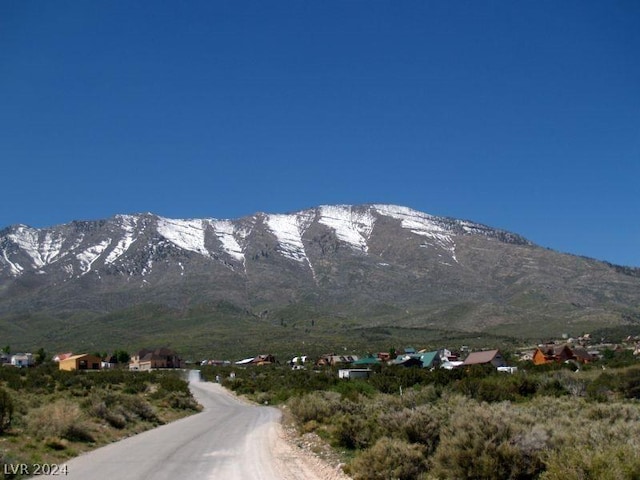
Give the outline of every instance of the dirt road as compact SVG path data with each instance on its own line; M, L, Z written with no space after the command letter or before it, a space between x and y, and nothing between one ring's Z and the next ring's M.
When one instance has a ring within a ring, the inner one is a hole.
M214 479L237 480L336 480L345 478L340 471L325 465L285 440L280 421L281 413L277 408L257 406L242 402L216 384L192 381L190 385L195 396L204 407L202 412L192 416L101 448L67 462L68 473L64 478L71 480L137 480ZM43 477L36 478L62 478L58 476Z

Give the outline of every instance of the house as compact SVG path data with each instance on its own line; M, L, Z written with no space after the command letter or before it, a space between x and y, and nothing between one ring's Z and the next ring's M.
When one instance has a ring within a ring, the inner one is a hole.
M11 356L10 364L14 366L20 368L25 367L29 367L35 365L35 362L32 353L18 353Z
M576 361L584 364L592 362L597 359L593 354L589 352L584 348L580 347L573 348L573 353L575 357Z
M306 363L308 358L306 355L301 355L303 356L298 356L294 357L288 362L289 366L293 369L299 369L303 368Z
M445 348L438 350L439 357L441 363L450 362L455 362L459 361L459 359L460 355L457 353Z
M137 370L146 371L154 369L163 369L182 368L183 363L177 353L170 349L164 347L153 350L143 349L136 353L131 359L129 366L129 370Z
M59 369L64 371L83 370L100 370L102 359L98 356L87 354L80 354L68 357L59 362Z
M276 360L274 356L270 354L261 354L254 358L250 364L260 366L264 365L268 365L276 363Z
M553 345L546 345L540 346L534 351L532 359L534 365L541 365L551 363L563 363L569 360L575 360L576 358L574 353L568 345Z
M489 350L487 351L471 352L463 362L463 366L482 365L491 365L495 367L501 367L507 365L499 350Z
M101 368L104 369L111 369L116 367L118 363L118 358L114 355L107 355L106 357L102 359L101 364Z
M418 353L399 355L393 362L393 364L400 365L407 367L416 366L423 368L433 368L440 365L440 356L438 351L426 352L423 351Z

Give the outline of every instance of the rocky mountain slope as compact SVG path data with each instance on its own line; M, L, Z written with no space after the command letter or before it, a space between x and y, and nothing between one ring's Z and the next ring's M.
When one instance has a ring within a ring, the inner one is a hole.
M565 325L567 330L640 321L640 277L637 270L621 268L597 261L540 248L519 235L467 221L433 216L398 205L323 206L289 214L258 214L234 220L202 219L169 219L150 214L116 216L107 220L75 222L40 230L17 224L0 231L0 334L11 339L24 334L16 324L18 320L42 329L74 323L78 336L83 332L82 319L105 318L144 305L168 310L166 332L172 331L168 318L200 312L198 328L207 323L207 312L229 312L249 320L283 323L283 310L300 309L300 316L337 315L367 326L399 325L410 328L423 327L468 331L506 332L510 335L554 334Z

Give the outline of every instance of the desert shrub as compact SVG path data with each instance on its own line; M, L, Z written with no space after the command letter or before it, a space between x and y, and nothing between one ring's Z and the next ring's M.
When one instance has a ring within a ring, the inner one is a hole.
M534 379L526 375L520 374L510 375L499 372L494 372L488 373L483 370L476 370L474 374L461 378L450 386L451 390L481 401L490 402L516 401L531 397L538 391L538 384Z
M190 393L188 395L181 392L173 392L165 398L165 401L170 408L178 410L192 410L196 411L200 409L200 406Z
M124 428L129 423L138 420L148 421L154 423L160 423L160 420L151 404L144 399L136 395L123 394L107 392L99 395L93 395L83 403L83 406L91 416L105 420L114 427L120 429Z
M117 410L118 411L109 411L105 412L102 418L106 421L113 427L117 429L122 429L126 427L127 423L127 418L121 411Z
M407 480L417 479L427 468L426 461L419 447L403 440L384 437L380 439L369 449L359 454L348 467L348 473L356 480L386 480L390 479Z
M376 418L365 414L359 414L343 413L336 417L334 424L334 435L339 446L351 449L364 449L369 447L375 443L382 435L382 430Z
M540 480L580 480L587 479L610 480L640 480L640 451L632 445L619 444L621 445L603 445L597 448L588 448L583 445L569 447L553 451L547 462L546 471L540 476Z
M341 397L339 393L328 391L321 391L298 397L294 397L289 400L287 404L293 414L300 422L305 423L311 421L323 422L339 411L341 404Z
M150 372L127 372L122 378L122 382L124 385L123 392L129 394L136 394L143 393L147 392L151 379Z
M93 397L86 407L90 415L104 420L115 428L122 429L126 426L128 418L122 413L121 408L114 404L113 400L113 395L105 395L106 399L101 398L98 396ZM106 405L108 401L110 405Z
M163 390L170 393L175 392L189 393L188 382L179 376L171 372L164 372L158 377L159 390Z
M416 444L420 444L426 454L432 453L435 449L439 441L442 421L442 414L431 406L423 405L411 410L407 408L397 411L387 412L380 415L378 422L382 431L384 432L384 436L398 438Z
M640 426L640 406L637 404L632 404L616 402L606 404L602 403L592 404L585 408L583 417L592 421L603 421L611 427L616 423L623 424L630 424Z
M385 425L391 436L398 436L411 443L418 443L422 446L425 453L431 454L437 446L440 439L440 428L442 427L443 419L442 412L427 405L423 405L414 409L406 409L395 414L388 414L381 417L380 423Z
M153 407L150 403L138 396L125 396L123 399L123 408L134 415L143 420L155 423L160 421Z
M43 443L48 448L55 451L60 451L65 450L68 446L68 441L60 438L46 438Z
M93 436L87 423L81 421L81 422L74 423L70 424L66 430L63 433L62 437L67 440L71 441L84 442L94 442L95 440Z
M10 394L4 389L0 387L0 434L6 431L10 427L13 417L14 409L14 405L13 400Z
M403 396L400 397L403 405L412 408L421 405L434 403L441 397L441 389L432 383L427 385L406 390Z
M82 412L79 406L72 402L65 400L59 400L59 401L39 407L32 412L28 421L28 426L31 433L38 438L62 438L74 441L85 441L92 442L93 438L87 425L83 418Z
M29 368L22 384L22 389L26 390L32 393L43 394L52 393L56 390L57 382L56 377L47 366L42 365L37 368Z
M433 472L437 478L446 479L472 478L479 479L496 479L535 478L542 469L541 455L546 445L546 437L541 434L529 438L515 428L516 424L510 416L508 410L508 405L498 405L494 406L468 401L466 405L462 405L453 412L449 424L442 429L439 444L432 459L433 463Z

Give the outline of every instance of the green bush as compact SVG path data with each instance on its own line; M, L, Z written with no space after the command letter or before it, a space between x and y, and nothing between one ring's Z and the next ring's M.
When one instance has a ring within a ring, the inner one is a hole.
M620 388L623 395L628 398L640 399L640 368L630 368L621 374L621 378L620 380L621 384Z
M586 397L590 400L604 402L608 401L611 395L616 391L620 389L621 383L618 375L614 375L608 372L606 372L601 374L594 380L587 385L586 390Z

